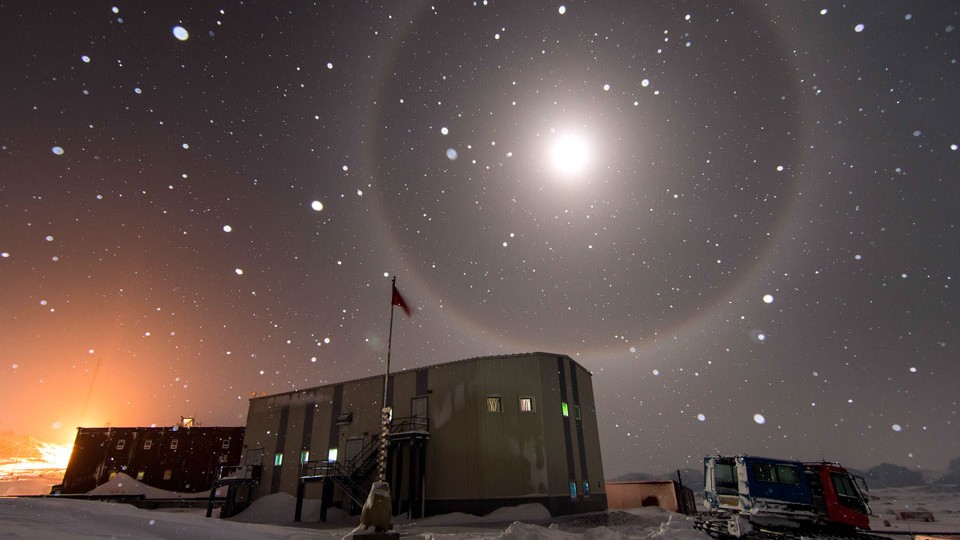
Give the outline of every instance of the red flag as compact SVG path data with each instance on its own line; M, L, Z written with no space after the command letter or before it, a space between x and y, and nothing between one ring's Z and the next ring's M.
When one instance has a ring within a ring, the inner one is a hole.
M394 284L392 291L392 305L399 306L404 312L408 317L412 315L411 311L405 300L403 298Z

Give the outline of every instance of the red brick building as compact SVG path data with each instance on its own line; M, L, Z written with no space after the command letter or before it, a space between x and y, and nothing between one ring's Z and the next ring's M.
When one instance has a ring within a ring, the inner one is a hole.
M190 493L209 491L221 468L238 465L245 427L194 427L192 422L185 422L172 427L135 427L79 428L73 450L59 492L63 494L86 493L112 479L121 472L149 486L173 492Z

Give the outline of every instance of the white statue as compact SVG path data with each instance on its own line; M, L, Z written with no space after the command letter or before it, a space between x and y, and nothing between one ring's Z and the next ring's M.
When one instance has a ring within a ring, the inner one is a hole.
M364 531L372 527L377 532L384 532L392 529L391 519L392 515L392 504L389 484L385 482L374 482L362 509L360 521L360 526Z

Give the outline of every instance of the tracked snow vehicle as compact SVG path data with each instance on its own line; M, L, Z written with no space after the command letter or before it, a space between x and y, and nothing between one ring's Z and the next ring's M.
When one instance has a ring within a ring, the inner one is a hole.
M869 529L869 508L866 497L861 489L862 479L851 474L837 463L817 462L805 463L794 461L740 455L708 457L704 460L705 485L704 490L705 505L709 513L702 516L696 526L717 537L756 538L772 535L814 535L818 534L852 536Z

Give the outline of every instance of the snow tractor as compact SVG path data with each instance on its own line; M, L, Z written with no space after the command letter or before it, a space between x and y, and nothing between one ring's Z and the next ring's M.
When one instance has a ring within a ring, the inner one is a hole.
M697 520L697 527L718 538L769 538L772 534L780 537L829 535L869 537L860 531L868 531L870 510L864 492L866 488L862 478L853 475L837 463L819 462L803 462L739 455L710 457L704 459L704 503L708 511Z

